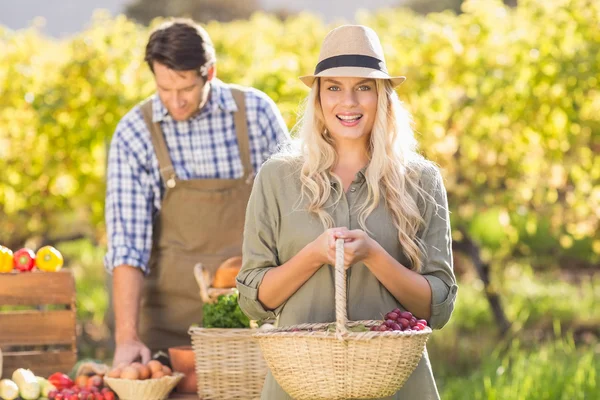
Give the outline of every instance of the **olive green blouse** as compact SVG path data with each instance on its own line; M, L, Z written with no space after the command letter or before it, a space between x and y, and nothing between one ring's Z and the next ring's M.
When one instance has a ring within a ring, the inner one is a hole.
M253 320L276 319L279 326L307 323L335 322L334 287L333 266L324 265L295 293L283 304L275 310L266 310L258 300L257 295L262 280L267 271L285 263L323 232L324 228L317 216L307 212L305 204L301 203L300 162L274 158L264 164L256 178L247 209L243 248L243 266L237 277L237 287L240 293L239 303L243 311ZM452 263L451 234L446 192L439 170L429 162L419 163L420 185L430 194L437 204L413 193L425 222L418 234L425 248L421 273L429 282L432 292L431 317L428 322L433 329L440 329L448 322L454 307L457 289ZM363 263L357 263L347 270L347 308L349 320L377 320L396 307L405 309ZM338 227L344 226L351 230L360 228L355 206L362 204L368 194L364 168L356 176L350 187L334 207L334 200L341 189L332 177L331 182L334 194L326 206ZM371 236L391 255L403 265L410 265L402 250L391 216L382 201L368 218L366 224ZM399 392L388 399L439 399L426 350L417 368ZM269 372L263 389L262 400L284 400L291 399L281 388Z

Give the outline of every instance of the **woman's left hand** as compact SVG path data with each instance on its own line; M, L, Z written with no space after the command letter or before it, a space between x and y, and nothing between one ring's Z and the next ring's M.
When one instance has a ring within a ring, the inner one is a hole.
M344 263L346 270L353 264L359 262L363 262L372 255L376 247L376 242L365 232L359 229L353 230L349 230L346 228L337 228L334 233L335 239L339 238L344 239Z

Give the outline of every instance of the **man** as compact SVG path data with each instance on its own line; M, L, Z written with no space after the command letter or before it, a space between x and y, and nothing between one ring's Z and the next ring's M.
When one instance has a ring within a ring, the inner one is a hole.
M216 79L216 60L214 47L206 31L191 20L175 20L160 27L152 33L147 45L145 59L154 75L157 93L133 109L119 122L112 141L109 154L106 203L106 222L109 242L104 264L113 277L113 297L115 320L115 365L141 359L145 364L150 358L152 352L190 343L188 326L202 321L202 306L192 267L200 261L212 274L220 263L230 257L240 255L245 212L254 174L279 144L290 139L285 123L273 101L265 94L255 89L230 86Z

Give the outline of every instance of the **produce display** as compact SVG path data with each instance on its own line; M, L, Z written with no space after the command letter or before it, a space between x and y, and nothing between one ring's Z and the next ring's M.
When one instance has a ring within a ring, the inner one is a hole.
M0 273L23 272L29 272L35 270L50 272L56 272L62 268L64 262L62 254L55 248L51 246L45 246L41 248L36 252L28 248L22 248L14 252L10 249L0 245Z
M68 375L58 372L53 374L46 378L35 376L31 370L20 368L13 372L12 379L4 379L0 381L0 399L5 400L13 400L17 399L24 400L116 400L115 392L104 386L104 380L102 375L78 375L74 381Z

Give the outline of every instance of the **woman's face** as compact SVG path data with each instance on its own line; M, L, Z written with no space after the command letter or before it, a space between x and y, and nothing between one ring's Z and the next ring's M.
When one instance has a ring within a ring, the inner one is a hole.
M375 119L378 98L375 79L345 77L329 78L321 78L319 95L326 127L335 140L358 140L367 142L371 133Z

